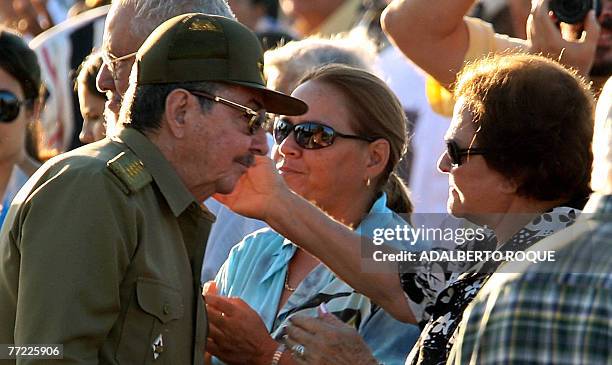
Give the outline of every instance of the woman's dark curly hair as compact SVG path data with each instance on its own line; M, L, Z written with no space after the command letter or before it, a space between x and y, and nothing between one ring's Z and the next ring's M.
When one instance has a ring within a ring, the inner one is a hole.
M588 85L576 73L545 57L525 54L513 54L489 57L466 66L458 78L455 95L473 115L474 130L480 129L474 145L489 151L484 155L487 165L518 184L518 195L543 201L564 200L568 202L582 202L591 192L589 185L593 157L591 146L593 134L594 100Z

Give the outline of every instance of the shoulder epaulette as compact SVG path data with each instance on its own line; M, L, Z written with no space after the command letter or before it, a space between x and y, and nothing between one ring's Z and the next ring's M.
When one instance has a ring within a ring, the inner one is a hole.
M115 157L107 162L107 167L119 180L124 185L123 187L127 189L126 193L128 194L135 193L147 185L152 182L152 177L149 172L147 172L141 160L136 155L129 151L123 151Z

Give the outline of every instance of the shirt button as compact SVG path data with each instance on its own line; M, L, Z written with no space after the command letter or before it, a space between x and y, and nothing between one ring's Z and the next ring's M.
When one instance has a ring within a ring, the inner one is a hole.
M165 303L163 306L163 313L167 315L170 313L171 306L169 305L171 304Z

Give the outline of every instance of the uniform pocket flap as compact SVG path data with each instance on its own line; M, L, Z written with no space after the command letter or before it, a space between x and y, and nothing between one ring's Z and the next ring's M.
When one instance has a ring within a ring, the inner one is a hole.
M143 278L139 278L137 284L137 297L139 306L146 312L158 318L163 323L183 317L184 308L181 295L179 291L164 283L155 279Z

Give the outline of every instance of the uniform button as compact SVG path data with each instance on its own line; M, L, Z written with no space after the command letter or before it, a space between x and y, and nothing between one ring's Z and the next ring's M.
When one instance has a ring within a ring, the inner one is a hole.
M170 313L171 308L170 304L166 303L163 306L163 313L167 315L168 314Z

